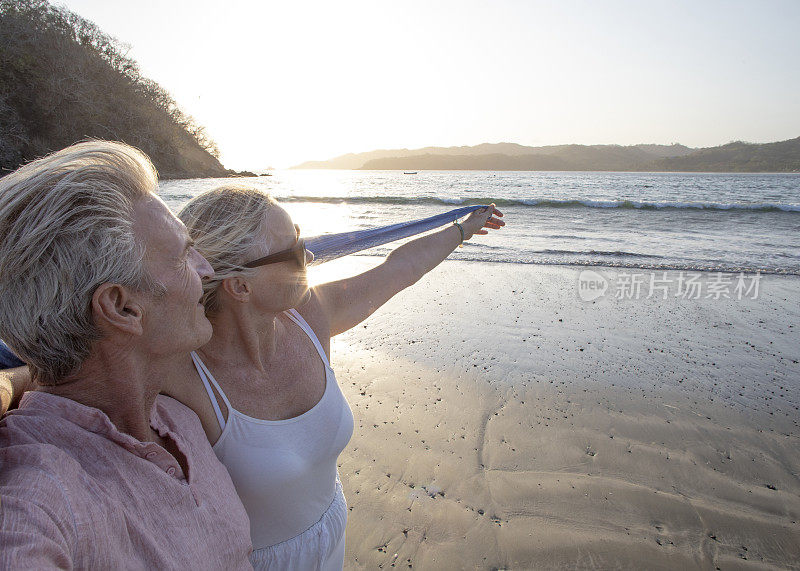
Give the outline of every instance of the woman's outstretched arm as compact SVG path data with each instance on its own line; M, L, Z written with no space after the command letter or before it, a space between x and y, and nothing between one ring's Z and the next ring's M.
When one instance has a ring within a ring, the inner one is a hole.
M415 283L426 273L443 261L461 242L461 232L457 226L452 225L444 229L409 242L396 249L378 266L357 276L320 285L314 288L314 292L329 323L331 336L337 335L359 324L398 292ZM475 234L487 234L489 229L498 229L506 224L500 218L504 215L492 205L472 213L461 223L465 241Z

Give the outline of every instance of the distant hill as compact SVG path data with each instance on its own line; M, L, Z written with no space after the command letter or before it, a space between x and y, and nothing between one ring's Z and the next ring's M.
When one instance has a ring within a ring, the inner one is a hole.
M617 163L633 164L643 159L652 160L663 157L679 157L690 153L694 150L682 145L638 145L627 147L616 145L563 145L534 147L511 143L485 143L474 146L440 147L427 147L413 150L405 149L382 150L353 154L348 154L325 161L308 161L293 168L372 169L380 169L384 163L374 161L408 159L408 161L397 161L398 166L384 168L417 169L435 168L437 157L441 157L441 164L449 164L454 166L441 168L462 168L472 160L472 164L485 163L486 159L475 161L473 157L495 156L502 162L519 166L522 160L506 161L500 157L526 157L538 156L557 157L561 160L529 159L534 163L550 164L566 168L576 155L583 153L590 162L602 161L604 157ZM425 164L430 166L413 167L413 164ZM480 167L467 166L466 169L475 169ZM456 159L443 157L457 157Z
M0 0L0 176L30 160L89 137L123 141L140 148L151 157L162 178L177 178L231 175L219 162L217 147L201 127L181 111L169 94L155 82L142 76L136 62L124 56L126 49L92 23L65 9L52 6L44 0Z
M686 156L665 158L658 163L664 170L673 171L737 172L800 172L800 137L791 140L762 144L753 144L739 141L716 147L700 149Z
M694 171L717 172L800 172L800 138L775 143L757 144L738 142L711 148L693 149L680 144L666 145L642 144L629 146L611 145L566 145L531 147L511 143L485 144L469 147L429 147L418 149L381 150L363 153L343 155L327 161L310 161L293 168L323 168L377 170L547 170L570 171Z

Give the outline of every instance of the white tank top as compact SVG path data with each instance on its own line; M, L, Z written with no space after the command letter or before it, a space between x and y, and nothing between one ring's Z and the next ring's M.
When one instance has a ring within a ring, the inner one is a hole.
M223 433L212 448L221 462L226 466L251 521L251 536L254 550L271 546L297 536L318 522L332 502L336 492L337 458L352 436L354 425L352 412L339 387L324 351L314 332L301 316L293 309L284 313L307 334L316 348L325 366L326 384L323 396L315 406L297 417L276 421L253 418L235 410L214 378L196 353L190 354L207 390ZM228 409L228 419L226 423L210 385L217 390ZM253 398L269 398L269 395L253 395Z

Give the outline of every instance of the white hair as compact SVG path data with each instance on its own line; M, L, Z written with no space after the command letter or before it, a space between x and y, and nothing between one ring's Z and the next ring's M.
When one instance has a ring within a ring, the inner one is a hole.
M209 316L219 310L219 286L225 279L255 273L254 269L243 268L243 264L258 256L264 255L269 244L269 237L265 227L266 214L279 204L267 193L251 186L237 184L228 184L199 195L186 204L177 216L185 225L196 248L208 261L214 270L214 277L203 281L204 293L202 302Z
M100 334L92 319L91 301L96 288L104 283L116 283L130 288L158 293L158 286L148 277L143 265L144 247L134 236L134 203L155 193L158 175L148 157L138 150L122 143L90 140L69 147L29 163L0 179L0 336L29 366L35 380L41 384L57 384L78 370Z

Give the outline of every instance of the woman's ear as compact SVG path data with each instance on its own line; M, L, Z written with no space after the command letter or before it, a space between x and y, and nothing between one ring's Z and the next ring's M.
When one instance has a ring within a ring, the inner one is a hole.
M143 310L137 299L131 295L127 288L118 284L110 283L104 283L97 288L92 297L92 313L96 327L108 332L113 330L131 335L141 335L143 331Z
M240 276L227 278L222 281L222 287L225 292L236 301L243 302L248 301L251 291L251 286L247 280Z

